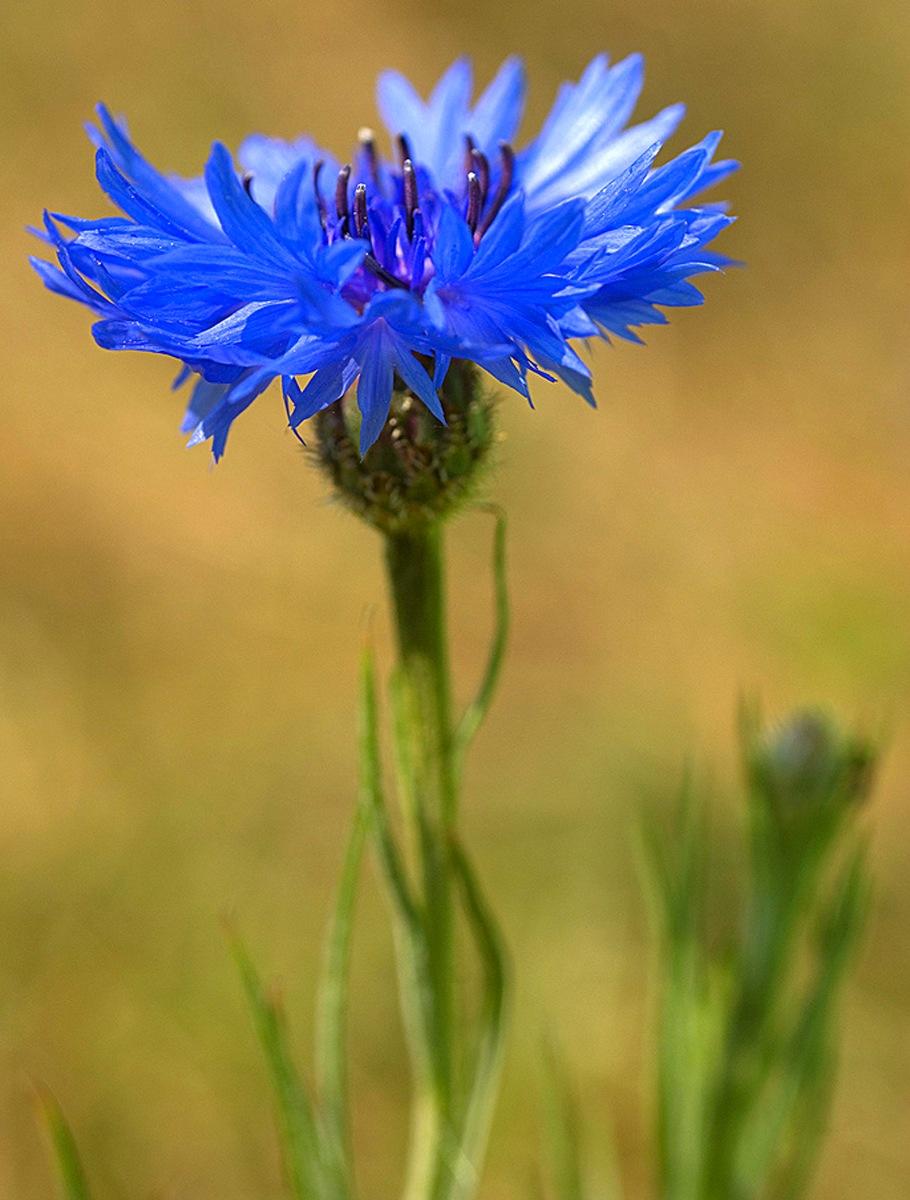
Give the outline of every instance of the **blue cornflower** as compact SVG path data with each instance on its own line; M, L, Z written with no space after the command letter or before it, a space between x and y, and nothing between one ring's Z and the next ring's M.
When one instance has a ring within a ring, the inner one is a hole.
M216 142L201 180L166 176L145 161L122 124L100 105L98 128L92 127L98 183L122 215L91 220L46 213L42 235L56 253L57 264L32 259L48 288L88 305L98 316L93 335L102 347L163 353L181 364L178 384L194 379L184 425L192 444L208 439L220 459L232 422L273 381L279 378L292 428L338 400L356 383L363 454L381 434L397 380L444 422L440 392L453 359L469 360L527 398L529 375L561 380L593 405L591 371L573 346L579 339L614 335L638 341L634 327L666 321L660 307L699 304L703 296L688 280L729 261L705 247L731 220L723 206L691 199L736 168L734 161L711 162L721 135L715 133L658 169L653 161L684 113L675 105L640 125L627 127L642 85L642 59L635 55L613 66L599 55L575 84L564 84L541 131L523 150L512 149L524 103L525 77L520 61L509 59L475 104L470 63L456 61L425 102L402 76L389 71L379 78L379 106L396 152L382 159L372 130L363 129L352 162L341 165L305 138L291 143L259 136L246 140L236 158Z

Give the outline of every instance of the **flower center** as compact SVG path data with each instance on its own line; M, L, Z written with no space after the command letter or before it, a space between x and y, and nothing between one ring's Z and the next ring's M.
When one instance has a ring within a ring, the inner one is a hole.
M358 238L368 243L361 273L373 281L369 286L362 277L353 285L354 291L372 291L377 286L421 292L432 276L432 252L440 205L447 203L425 171L416 165L407 136L400 134L395 140L398 153L398 170L381 163L373 131L365 127L358 134L360 149L357 178L351 194L352 164L346 164L338 171L330 204L322 184L323 160L313 166L313 187L324 235L329 243ZM495 184L488 159L469 134L465 139L462 215L477 247L509 197L514 178L515 154L509 143L501 142Z

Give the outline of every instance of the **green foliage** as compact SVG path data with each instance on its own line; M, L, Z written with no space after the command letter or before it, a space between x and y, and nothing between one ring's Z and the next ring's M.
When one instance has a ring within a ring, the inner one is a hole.
M318 1012L315 1053L318 1089L322 1106L323 1130L327 1154L342 1195L350 1195L353 1189L347 1084L347 1066L345 1037L348 1000L348 984L354 912L361 864L368 832L370 811L362 795L348 842L335 908L326 945L323 979L318 995Z
M739 923L723 947L709 930L711 843L704 807L688 784L669 831L652 822L643 832L660 988L656 1040L656 1177L660 1200L802 1200L822 1139L834 1075L837 1001L862 923L870 889L855 817L870 784L874 757L871 747L815 712L798 714L776 729L763 731L755 711L743 710L742 729L747 794L749 863ZM359 724L360 791L325 948L318 1000L312 1086L296 1065L280 999L265 985L233 924L228 937L271 1077L286 1184L292 1200L355 1200L356 1172L350 1134L346 1033L352 934L364 850L371 844L392 917L398 963L401 1009L413 1081L411 1132L403 1200L471 1200L477 1192L501 1071L510 977L499 931L458 831L458 796L464 755L488 711L503 662L509 619L503 515L494 509L494 621L488 661L475 697L458 720L453 714L445 612L442 526L432 523L387 534L387 555L399 655L390 688L397 813L387 804L376 668L371 646L365 647L361 662ZM591 1193L582 1160L579 1111L555 1052L547 1054L546 1123L553 1191L558 1200L586 1200ZM40 1095L67 1200L89 1200L88 1187L71 1132L52 1096ZM479 1004L461 1005L461 949L469 947L478 970Z
M397 844L383 794L375 674L371 652L365 654L361 698L361 770L372 815L379 864L395 918L400 967L402 1007L411 1056L414 1096L406 1195L411 1200L465 1200L476 1192L500 1074L508 990L505 957L498 931L456 827L460 758L487 712L502 662L509 619L505 578L505 522L498 514L493 548L496 617L489 660L476 697L459 723L452 720L447 658L440 622L444 601L440 575L439 530L428 531L426 545L415 545L416 535L391 539L387 556L398 623L399 665L392 681L393 744L405 845ZM456 1011L455 934L459 918L464 922L480 967L481 1004L467 1029Z
M90 1200L90 1191L73 1134L59 1105L52 1093L45 1088L38 1086L37 1097L41 1113L50 1137L64 1200Z
M586 1200L588 1193L585 1181L581 1141L581 1119L576 1098L562 1061L555 1047L547 1043L544 1053L545 1078L543 1093L543 1110L549 1171L555 1196L560 1200Z
M499 933L455 826L456 733L451 720L440 549L441 530L433 529L422 535L399 535L388 556L399 625L400 662L391 682L393 746L405 844L402 848L385 797L375 660L367 645L361 664L359 735L360 799L346 854L327 945L319 1000L316 1043L317 1089L312 1095L294 1065L280 1004L265 989L242 942L232 929L230 940L270 1072L276 1100L285 1173L293 1200L347 1200L354 1195L354 1164L349 1132L345 1039L348 973L357 885L365 843L372 839L381 880L390 904L399 959L402 1015L410 1052L414 1084L411 1143L405 1194L413 1200L469 1200L478 1184L500 1074L506 1011L507 971ZM493 552L496 614L490 658L477 695L458 726L457 743L461 754L486 715L502 661L509 619L505 579L505 521L498 513ZM461 912L480 966L482 997L474 1028L466 1037L454 1011L455 963L453 952L454 897L461 899Z
M504 517L497 513L494 547L495 620L490 657L476 697L456 726L452 713L445 624L441 528L390 536L387 556L398 629L399 662L392 679L392 728L403 840L385 798L376 669L371 647L365 647L361 665L359 731L360 793L326 945L316 1021L315 1086L309 1087L296 1066L280 999L266 987L233 923L227 923L229 940L268 1068L275 1100L284 1173L292 1200L352 1200L355 1194L354 1154L350 1139L345 1034L353 921L361 862L370 841L391 911L399 963L401 1009L413 1074L412 1130L405 1188L407 1200L470 1200L477 1188L500 1075L509 979L499 932L455 824L461 756L487 713L502 662L508 625ZM456 1010L455 922L462 919L480 970L480 1010L466 1022ZM50 1098L45 1106L69 1200L89 1200L72 1135Z
M854 826L859 804L867 792L874 755L866 741L843 734L820 713L801 713L765 733L753 711L745 711L742 726L749 822L749 870L740 923L729 944L717 949L707 929L710 843L702 807L687 788L670 835L651 824L645 834L651 902L658 942L659 1013L657 1035L657 1142L660 1196L665 1200L795 1200L805 1194L824 1131L833 1080L836 1004L861 926L868 893L864 848Z
M461 1126L458 1153L459 1170L453 1174L452 1184L445 1194L451 1200L466 1200L476 1190L480 1166L483 1160L500 1076L505 1029L508 983L505 953L496 923L483 896L472 866L462 846L454 837L451 844L452 865L463 895L465 912L482 966L484 992L482 1008L478 1022L477 1045L469 1074L470 1082Z
M237 934L229 930L231 945L269 1070L279 1116L280 1137L287 1181L294 1200L325 1200L332 1194L327 1163L313 1102L295 1067L289 1044L284 1014L277 996L267 993L245 947Z
M488 661L476 696L466 709L455 731L456 754L459 764L477 731L485 719L493 697L502 667L507 643L510 619L506 565L506 547L507 521L505 513L500 509L491 505L485 507L495 518L493 561L492 567L494 584L494 627Z
M414 1080L411 1142L405 1193L411 1200L469 1200L478 1184L500 1074L506 1013L507 971L499 933L455 826L456 752L460 758L487 712L502 662L509 619L505 578L505 521L498 513L493 549L496 614L490 658L477 695L456 728L451 719L439 529L397 537L388 555L399 634L400 659L391 687L393 747L404 840L401 846L385 795L376 668L371 648L364 649L361 668L359 733L360 799L349 842L326 950L324 976L320 987L316 1047L317 1089L312 1095L294 1066L278 1001L266 992L240 939L232 932L231 942L269 1068L276 1099L285 1172L293 1200L347 1200L354 1195L353 1151L350 1143L344 1030L352 924L361 860L367 839L371 840L392 916L400 970L400 997ZM481 1004L470 1031L464 1031L455 1012L454 921L462 916L480 967Z

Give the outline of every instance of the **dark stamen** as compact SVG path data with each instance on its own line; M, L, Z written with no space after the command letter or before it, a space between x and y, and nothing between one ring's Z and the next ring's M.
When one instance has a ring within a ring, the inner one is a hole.
M418 199L417 180L412 161L408 157L403 164L403 181L407 232L409 239L413 236L414 222L414 214L418 206Z
M497 191L492 203L481 221L475 234L475 241L479 241L487 231L503 206L510 190L514 174L515 155L510 145L504 142L500 144L501 166L501 174Z
M319 182L321 172L324 165L323 160L319 160L314 164L313 173L313 187L319 213L320 222L324 230L326 227L326 222L327 212L325 202L320 189Z
M466 222L471 232L475 232L481 209L481 186L476 174L472 170L467 176L468 203L466 215Z
M358 139L366 160L369 173L374 182L378 182L378 156L374 131L368 127L362 127L358 133Z
M351 173L351 167L348 163L339 172L336 184L335 197L336 214L339 222L339 230L342 237L349 236L349 225L348 186Z
M489 164L486 155L474 148L471 153L471 162L468 169L474 171L478 178L481 191L481 209L486 202L489 188L490 175Z
M360 183L355 187L353 207L355 233L361 237L366 237L369 241L369 235L367 211L367 189L365 183Z
M363 263L364 267L373 273L378 279L390 286L409 291L408 284L394 275L379 263L372 253L367 253L364 258Z
M412 156L409 142L405 134L401 133L396 137L400 159L402 166L408 161L412 159Z
M245 172L242 179L242 185L247 195L252 199L252 186L254 177L251 172Z
M465 173L473 169L473 157L476 151L476 144L471 134L465 134Z

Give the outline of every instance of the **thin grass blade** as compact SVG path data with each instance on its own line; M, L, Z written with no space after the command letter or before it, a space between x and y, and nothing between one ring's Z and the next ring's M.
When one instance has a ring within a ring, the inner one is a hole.
M491 645L485 670L475 697L464 712L455 734L455 749L459 765L466 750L485 718L491 704L500 675L508 639L510 616L506 562L507 520L504 511L491 505L483 507L495 516L492 571L494 586L494 625Z
M348 1107L346 1039L349 987L349 973L353 923L360 873L369 824L369 811L362 798L357 809L346 849L341 879L326 945L323 975L319 991L315 1048L318 1092L320 1098L326 1149L335 1183L334 1192L340 1197L350 1196L353 1186Z
M481 1019L481 1033L472 1072L472 1080L463 1121L455 1165L446 1194L449 1200L466 1200L474 1192L485 1153L501 1072L506 1022L508 983L507 961L500 933L466 854L458 841L452 837L450 851L452 864L462 892L464 908L482 966L484 983L484 1001Z
M290 1051L284 1017L276 998L267 994L250 956L235 929L229 926L227 932L232 953L238 968L262 1048L268 1065L278 1111L280 1141L288 1184L296 1200L324 1200L328 1193L325 1168L321 1155L319 1133L311 1101L295 1067Z
M90 1200L90 1190L73 1133L56 1099L48 1089L38 1086L38 1101L42 1117L49 1134L63 1194L66 1200Z
M576 1100L569 1082L565 1068L553 1043L548 1040L544 1048L544 1087L543 1092L545 1128L555 1197L559 1200L584 1200L586 1193L582 1160L580 1117Z

